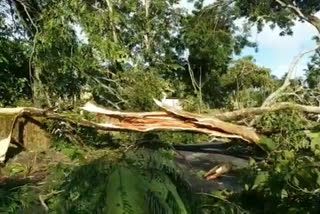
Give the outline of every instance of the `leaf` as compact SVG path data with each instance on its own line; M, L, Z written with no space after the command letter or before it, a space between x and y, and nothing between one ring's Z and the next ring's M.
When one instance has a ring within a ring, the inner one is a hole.
M254 185L253 185L252 189L255 189L260 186L264 184L265 184L269 177L268 173L266 172L259 172L254 181Z
M249 191L249 185L247 184L245 184L245 190L248 191Z
M128 169L123 167L119 167L110 175L109 180L107 186L107 197L106 201L107 205L107 214L130 214L141 213L141 214L145 213L143 208L144 206L144 199L143 195L145 191L145 186L140 176L138 176Z
M262 137L261 137L259 142L258 145L260 145L262 149L268 152L269 152L273 151L276 147L276 143L270 138L264 136Z
M311 142L311 150L315 152L315 151L320 150L320 132L313 132L307 131L305 132L308 137L310 138Z
M163 174L162 176L160 175L162 179L161 180L157 179L152 179L151 184L150 186L152 191L160 193L159 196L163 197L159 198L163 203L170 202L174 204L176 209L174 210L173 211L174 207L169 206L167 212L165 213L169 213L169 211L172 211L172 213L177 213L186 214L187 212L183 202L179 195L175 186L167 175ZM168 202L169 196L171 196L169 201Z
M183 69L184 67L178 64L169 64L168 67L172 68L174 70Z
M250 156L249 161L249 166L254 166L256 163L256 161L252 158Z
M0 63L3 62L6 64L9 64L9 61L3 56L1 56L0 59Z
M295 155L295 151L294 150L290 150L290 151L285 150L284 152L283 150L283 156L286 160L290 160L294 159Z
M281 198L283 199L288 197L288 192L284 189L282 189L281 192Z
M297 186L301 185L300 184L300 183L297 177L293 177L293 184Z
M138 213L140 214L147 213L171 213L177 213L186 214L187 212L183 202L178 193L176 187L165 173L161 172L157 172L143 171L143 173L137 169L123 167L119 167L113 171L109 178L107 186L107 197L106 201L108 214L134 214Z
M11 164L7 166L9 171L10 171L10 176L12 176L19 173L24 171L25 170L25 166L23 164L19 163L11 163Z

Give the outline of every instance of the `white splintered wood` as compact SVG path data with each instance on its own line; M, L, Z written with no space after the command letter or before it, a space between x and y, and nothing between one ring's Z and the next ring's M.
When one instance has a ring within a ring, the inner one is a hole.
M8 137L0 140L0 161L1 163L5 161L7 151L9 147L11 139L12 132L10 130L10 133Z

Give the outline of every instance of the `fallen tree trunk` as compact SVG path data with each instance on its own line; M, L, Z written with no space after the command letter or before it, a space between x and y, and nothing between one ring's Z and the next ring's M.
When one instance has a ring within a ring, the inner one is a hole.
M155 100L156 104L166 111L164 112L136 113L126 113L107 110L96 106L90 103L86 104L82 109L89 112L94 113L102 114L118 120L109 121L104 123L95 123L95 125L101 129L110 130L112 129L117 130L125 130L142 132L159 131L189 131L207 134L218 137L233 138L240 138L246 141L257 143L259 142L259 137L252 128L247 127L224 122L218 119L206 117L175 109L162 103L159 101Z

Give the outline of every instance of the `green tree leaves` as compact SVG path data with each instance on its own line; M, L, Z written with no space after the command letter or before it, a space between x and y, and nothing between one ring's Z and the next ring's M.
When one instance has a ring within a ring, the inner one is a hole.
M306 70L307 82L310 88L315 89L320 89L320 51L316 51L318 52L312 57L311 61L308 65L308 69Z

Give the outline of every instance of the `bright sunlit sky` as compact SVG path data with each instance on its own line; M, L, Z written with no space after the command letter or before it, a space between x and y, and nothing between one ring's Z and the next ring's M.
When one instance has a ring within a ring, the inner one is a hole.
M315 46L315 42L311 38L316 35L316 31L313 26L307 23L303 23L297 22L293 29L294 35L292 36L287 36L283 37L279 36L280 29L271 30L267 25L261 33L257 34L255 29L252 30L252 36L251 40L257 42L259 51L257 53L252 49L247 48L243 50L242 56L250 55L254 56L257 64L271 69L273 74L278 77L282 77L287 71L289 67L295 56L299 54L303 50L311 48ZM304 71L312 53L304 57L299 64L297 68L296 76L304 76ZM188 3L187 0L181 0L181 6L191 11L193 7L193 3ZM213 2L215 0L205 0L206 4ZM320 13L316 14L320 17Z

